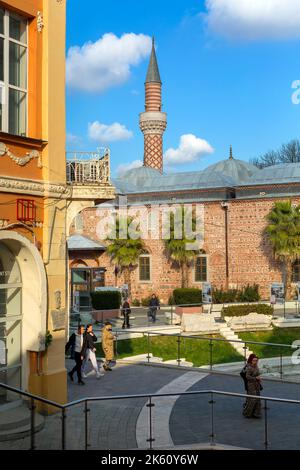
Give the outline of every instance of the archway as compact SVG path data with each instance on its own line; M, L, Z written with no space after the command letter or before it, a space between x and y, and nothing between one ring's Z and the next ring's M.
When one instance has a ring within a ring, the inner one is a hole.
M19 388L26 389L28 384L28 379L30 371L29 364L29 351L39 351L44 350L44 343L47 325L47 280L42 258L36 247L25 237L13 231L0 231L0 340L5 347L5 354L2 350L2 360L0 366L0 381ZM10 394L2 395L2 402L11 401L14 397Z

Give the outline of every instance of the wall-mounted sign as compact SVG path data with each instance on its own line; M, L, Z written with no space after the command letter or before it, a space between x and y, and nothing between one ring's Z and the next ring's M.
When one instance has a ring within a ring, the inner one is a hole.
M211 304L212 302L212 288L211 283L205 282L202 286L202 303L205 304Z
M52 312L51 310L51 315L53 331L64 330L66 326L66 315L64 310L53 310Z
M271 304L282 304L285 302L284 285L283 283L274 283L272 284L271 285L271 293L270 300Z

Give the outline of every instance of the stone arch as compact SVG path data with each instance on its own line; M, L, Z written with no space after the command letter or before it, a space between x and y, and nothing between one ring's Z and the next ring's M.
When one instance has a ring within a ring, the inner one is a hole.
M44 264L38 249L25 237L14 231L0 231L0 242L7 248L14 258L17 263L21 273L22 283L22 333L21 344L22 366L22 387L26 388L27 386L29 371L27 351L32 351L36 352L44 350L44 341L47 329L47 279Z

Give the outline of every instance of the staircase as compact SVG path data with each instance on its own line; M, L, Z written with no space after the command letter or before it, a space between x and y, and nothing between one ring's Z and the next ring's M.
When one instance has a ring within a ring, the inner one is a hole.
M4 409L0 411L0 442L5 441L19 439L23 438L30 435L31 431L31 418L30 411L24 403L14 408ZM43 428L44 424L44 418L40 414L36 413L35 418L35 432L37 432Z
M226 340L231 341L241 341L237 334L225 323L221 323L220 326L219 330L221 334ZM232 347L237 351L240 355L245 356L245 352L244 345L243 343L231 342ZM247 358L251 353L252 355L252 352L247 346L246 351Z

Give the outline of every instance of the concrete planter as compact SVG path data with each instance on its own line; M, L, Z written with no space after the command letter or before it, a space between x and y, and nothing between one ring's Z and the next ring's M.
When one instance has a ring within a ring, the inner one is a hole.
M92 314L94 321L102 322L107 320L109 319L118 318L120 313L120 310L118 309L111 309L107 310L94 310L93 309Z
M188 307L184 306L183 307L179 306L176 306L175 313L180 316L184 314L199 314L203 312L203 307L201 306L192 306Z

